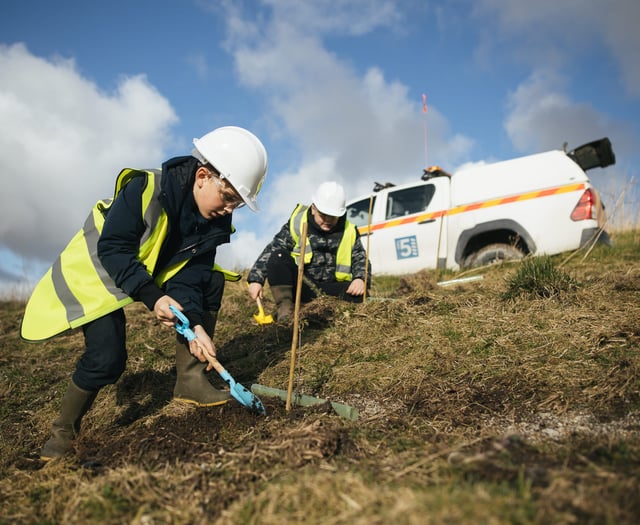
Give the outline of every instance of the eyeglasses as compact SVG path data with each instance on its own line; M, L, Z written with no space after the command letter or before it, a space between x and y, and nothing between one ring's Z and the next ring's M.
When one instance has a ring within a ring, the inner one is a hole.
M245 204L243 200L232 187L225 182L224 179L221 179L219 174L211 171L211 178L218 189L222 202L228 207L233 209L241 207Z

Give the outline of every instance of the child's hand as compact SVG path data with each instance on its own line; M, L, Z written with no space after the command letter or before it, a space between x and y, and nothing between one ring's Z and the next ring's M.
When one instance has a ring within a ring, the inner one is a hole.
M157 318L163 325L171 327L175 326L176 320L174 313L170 311L170 306L173 306L182 312L182 306L168 295L164 295L158 299L154 305L154 312Z
M357 278L352 281L350 285L346 291L349 295L360 296L364 295L365 285L364 280Z
M201 362L210 362L205 370L209 371L213 368L213 364L211 362L211 358L216 358L216 349L213 342L201 325L196 325L193 330L197 337L197 338L189 342L189 348L191 353Z
M254 300L259 299L257 298L262 298L263 286L262 284L255 282L253 282L248 284L248 290L250 297Z

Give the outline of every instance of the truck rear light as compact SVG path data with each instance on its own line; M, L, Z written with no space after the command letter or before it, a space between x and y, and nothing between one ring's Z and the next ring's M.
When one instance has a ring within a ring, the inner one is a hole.
M591 189L586 189L572 212L570 217L574 221L588 220L597 218L596 203L595 195Z

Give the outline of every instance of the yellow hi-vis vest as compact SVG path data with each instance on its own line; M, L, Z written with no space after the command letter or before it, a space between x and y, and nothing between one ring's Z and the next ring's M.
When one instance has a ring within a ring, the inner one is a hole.
M352 259L352 250L356 240L356 226L348 221L345 221L345 229L336 254L336 267L335 276L337 281L347 281L352 279L351 267ZM308 206L299 203L291 216L289 222L290 233L295 244L291 255L298 265L300 253L300 241L302 226L303 223L307 222L307 214ZM311 260L313 256L308 236L305 243L305 253L304 262L306 266Z
M160 192L161 170L123 169L117 177L114 198L97 201L82 228L71 240L48 271L36 286L27 304L21 327L21 337L28 341L41 341L90 322L133 302L132 298L122 291L104 269L97 256L97 243L103 228L108 209L122 188L135 176L144 176L148 180L142 195L142 214L146 228L140 240L138 258L152 276L167 232L168 219L157 197ZM160 286L177 273L189 261L185 260L162 271L154 280ZM216 265L212 269L223 272L226 280L239 280L241 275L223 270Z

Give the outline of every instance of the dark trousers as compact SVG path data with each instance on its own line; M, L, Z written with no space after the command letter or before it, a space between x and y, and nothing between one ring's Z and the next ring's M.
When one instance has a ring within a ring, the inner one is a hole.
M97 391L105 385L114 384L120 377L125 369L128 356L126 345L126 317L123 309L119 309L83 326L85 345L84 352L77 362L72 378L74 383L79 387L88 391ZM219 311L225 283L223 273L212 271L208 284L202 289L202 311Z
M305 274L303 277L301 293L301 303L308 303L322 294L330 295L349 302L360 303L363 301L363 296L356 296L345 293L352 281L329 281L325 282L315 281ZM288 252L281 250L277 250L271 256L267 264L267 273L270 286L287 285L293 286L294 296L296 292L298 273L298 267L295 261Z

